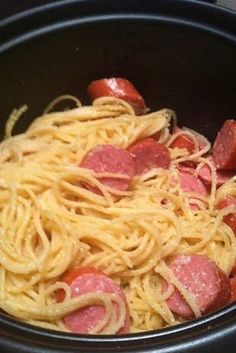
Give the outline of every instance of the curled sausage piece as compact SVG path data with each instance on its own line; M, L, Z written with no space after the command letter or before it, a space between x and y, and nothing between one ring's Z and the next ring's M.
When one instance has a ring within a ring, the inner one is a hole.
M170 164L170 153L167 147L162 144L151 138L147 138L140 140L135 143L129 147L128 151L133 157L136 163L136 174L141 175L145 173L154 168L159 168L168 169Z
M123 325L116 334L121 334L128 333L130 329L129 311L125 296L121 288L110 278L103 273L103 272L91 267L84 267L80 268L76 268L67 273L62 280L71 286L72 297L79 296L84 294L93 293L104 293L117 294L126 306L126 316ZM106 311L102 305L91 305L77 310L67 315L63 318L64 323L70 331L76 333L89 334L99 323L103 319ZM119 317L119 307L115 301L112 305L113 309L116 313L117 317ZM58 291L57 296L57 300L60 301L63 299L62 291Z
M217 169L230 170L236 169L236 120L226 120L218 133L212 149L212 156Z
M231 294L230 280L224 272L212 261L207 256L194 254L192 255L178 255L171 258L169 262L169 266L179 281L194 299L200 310L201 314L203 314L211 312L222 307L230 302ZM171 311L187 319L192 318L194 315L192 310L180 292L175 287L174 291L168 299L167 303ZM167 288L168 284L164 281L163 290Z
M92 170L97 173L105 173L120 174L124 175L124 178L118 177L104 177L98 178L100 182L107 186L118 190L123 191L127 190L132 179L135 173L135 162L133 158L130 153L123 149L115 145L99 145L94 148L88 152L81 163L80 167ZM86 184L87 188L97 194L101 194L100 190L96 187Z
M92 101L97 98L106 96L110 96L122 99L129 103L134 109L137 115L141 115L145 113L147 109L145 102L143 98L131 82L126 79L122 78L106 78L97 80L90 83L87 89L88 95Z

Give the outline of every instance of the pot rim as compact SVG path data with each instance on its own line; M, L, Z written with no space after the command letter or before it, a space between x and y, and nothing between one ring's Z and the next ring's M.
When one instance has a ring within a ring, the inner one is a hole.
M67 332L62 332L54 330L41 328L41 327L31 325L11 317L6 314L0 314L0 325L4 325L12 330L25 333L32 335L38 335L39 331L42 337L46 336L48 338L55 339L62 338L71 342L72 338L75 341L87 341L88 338L93 343L99 342L104 340L110 343L125 342L130 341L131 336L134 342L140 340L141 337L144 340L151 338L157 338L164 337L178 333L179 334L192 332L196 330L196 329L203 330L207 328L209 331L213 330L216 326L225 322L226 320L236 322L236 317L232 316L236 311L236 303L232 303L221 309L207 315L184 322L180 324L160 329L149 331L145 331L138 333L133 333L122 335L97 335L75 334Z
M230 9L224 8L211 3L198 0L145 0L125 0L125 6L122 0L118 2L115 0L62 0L39 6L6 18L0 21L1 40L0 53L24 42L31 39L62 28L79 25L85 25L99 21L120 20L134 20L163 21L169 23L190 26L224 38L224 40L236 42L236 12Z
M37 7L23 12L0 21L0 29L3 39L0 48L0 54L29 40L66 27L79 26L97 22L115 20L124 21L129 20L154 22L156 21L174 25L181 25L196 28L221 38L236 45L236 12L205 2L189 0L146 0L144 4L142 0L124 0L129 9L125 12L120 1L114 0L63 0ZM0 314L0 332L5 334L9 332L14 333L16 339L31 338L43 345L43 338L52 344L55 340L59 340L65 345L69 343L75 345L79 343L87 345L93 344L97 346L106 344L111 351L114 344L124 348L130 343L138 346L141 339L144 345L149 344L150 340L159 348L159 343L165 342L169 339L169 346L176 345L174 352L185 352L189 345L197 347L200 339L204 336L204 348L214 339L219 330L218 337L233 331L236 337L236 304L232 304L211 314L172 327L151 331L118 336L92 335L78 335L39 328L14 319L5 314ZM74 9L78 9L81 5L84 11L81 16L73 14ZM106 12L100 4L108 4L112 4ZM101 6L99 14L94 15L96 6ZM174 14L173 9L167 7L178 3ZM52 14L56 15L52 22L48 21ZM68 7L71 11L63 13ZM170 350L166 350L162 353L170 353ZM151 10L147 10L151 3ZM144 7L144 12L139 11ZM193 336L196 340L193 344ZM127 4L131 4L130 8Z

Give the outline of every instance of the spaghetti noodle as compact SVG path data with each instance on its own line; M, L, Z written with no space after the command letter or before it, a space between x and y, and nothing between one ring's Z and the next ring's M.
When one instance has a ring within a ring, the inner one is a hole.
M88 151L100 144L112 144L126 149L136 141L160 132L160 141L168 146L178 135L170 135L169 124L174 115L173 111L166 109L138 117L128 103L118 99L105 97L95 100L92 106L81 106L67 111L47 113L35 119L25 133L11 137L14 122L7 124L6 138L0 146L0 308L14 317L34 325L57 330L68 330L62 320L65 315L88 305L104 305L106 315L92 333L116 333L123 323L125 314L125 305L116 294L93 293L71 298L69 285L61 281L61 277L67 270L76 266L93 266L101 270L123 288L128 303L131 319L131 332L152 330L181 322L181 318L171 312L166 302L175 287L180 291L196 316L200 315L199 307L168 266L166 259L174 254L203 254L208 256L225 272L229 274L236 260L236 241L233 232L222 220L225 214L232 212L231 208L217 210L213 207L221 196L236 190L235 181L231 179L216 191L216 176L214 166L204 156L210 148L209 144L199 151L197 138L188 130L187 134L193 137L196 151L189 157L185 149L171 148L171 164L169 169L153 169L143 175L135 176L127 191L111 190L99 180L101 176L90 170L80 167L81 162ZM198 195L193 192L185 192L181 189L177 164L188 160L210 165L212 176L212 184L209 196ZM59 289L65 290L65 299L61 302L56 301L55 293ZM85 183L95 185L102 194L97 194L84 187ZM164 293L161 283L164 278L172 285ZM119 318L112 310L113 301L120 309Z

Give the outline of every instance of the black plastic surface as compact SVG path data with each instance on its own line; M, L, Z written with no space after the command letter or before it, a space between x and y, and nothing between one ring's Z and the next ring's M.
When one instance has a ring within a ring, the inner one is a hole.
M143 94L149 106L153 109L168 107L176 110L181 125L186 125L195 129L213 139L223 120L227 117L235 117L236 87L236 15L231 11L221 9L211 5L193 1L171 0L128 0L124 1L110 0L82 0L80 1L62 1L0 22L0 85L1 99L0 103L1 133L7 117L13 107L17 107L25 103L29 104L29 111L17 126L16 132L23 131L32 119L39 114L51 99L60 94L69 93L79 96L86 102L85 89L90 81L99 77L120 75L132 80ZM223 311L183 325L159 331L121 337L90 337L64 334L37 329L10 319L4 315L0 315L0 352L38 353L75 352L107 352L210 353L235 353L236 339L236 306L230 306Z

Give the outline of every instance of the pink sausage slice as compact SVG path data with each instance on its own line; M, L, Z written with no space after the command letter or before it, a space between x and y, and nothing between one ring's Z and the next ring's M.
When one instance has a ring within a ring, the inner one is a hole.
M194 150L195 146L193 139L188 135L184 133L184 130L180 129L181 128L176 127L173 132L174 133L178 133L183 132L183 133L176 138L175 139L171 144L170 147L173 148L183 148L187 149L190 154L192 154Z
M211 171L208 165L206 163L199 171L198 175L199 179L203 182L207 189L208 191L212 184L212 176ZM227 170L216 170L216 181L217 187L219 187L229 180L235 175L236 175L236 171ZM184 172L186 172L192 174L195 172L197 165L192 165L184 163L179 163L177 167L179 171ZM211 157L208 157L209 160L214 163Z
M186 162L180 163L178 163L177 168L180 172L184 172L192 174L194 174L196 167L196 166L193 162L189 161L189 163L184 163Z
M80 167L90 169L97 173L106 173L121 174L125 176L125 180L119 177L103 177L99 178L100 182L107 186L118 190L123 191L127 190L132 179L135 173L135 162L133 158L130 153L123 149L115 145L99 145L94 148L88 152L81 163ZM101 194L100 190L96 187L89 185L85 186L97 194Z
M188 136L185 132L189 131L187 130L185 130L178 127L175 127L173 131L173 133L180 133L180 132L184 133L175 139L171 146L172 148L174 144L174 147L184 148L184 147L188 149L190 153L192 153L194 149L194 142L189 135ZM199 150L201 150L206 147L207 143L207 141L206 137L198 133L193 130L192 130L188 132L190 132L195 136L198 142L199 146ZM185 136L186 140L188 140L187 144L185 146L185 142L183 142L182 137L183 136ZM181 141L182 147L180 144L178 147L178 141ZM177 142L174 141L178 140L177 141ZM179 138L180 136L180 140Z
M205 196L208 194L206 189L204 185L199 178L192 174L188 172L184 171L179 171L180 181L180 185L183 191L186 192L192 192Z
M231 294L230 281L226 274L212 261L207 256L194 254L192 255L178 255L171 258L169 264L170 268L181 283L189 292L193 297L199 307L202 314L209 313L226 305L230 302ZM171 311L184 318L188 319L194 317L192 310L178 290L176 288L169 298L168 297L167 303ZM167 289L167 284L165 281L163 288Z
M229 206L235 206L236 209L236 197L232 196L229 195L229 196L220 201L216 207L218 209L222 209ZM229 214L225 216L224 215L223 221L232 229L236 236L236 212L234 213Z
M236 120L226 120L218 133L214 144L212 150L212 155L217 169L230 170L236 169Z
M236 175L236 171L227 170L217 170L216 173L216 179L217 187L219 187L229 180L230 179L235 175ZM206 164L200 169L199 173L199 177L204 183L207 187L211 186L212 182L212 178L211 171L208 165ZM211 157L209 157L209 160L214 163Z
M111 279L107 276L102 274L95 273L88 273L80 276L71 283L72 297L79 296L83 294L98 292L103 293L111 293L117 294L122 299L126 306L126 316L124 324L121 329L117 333L119 334L128 333L130 328L129 312L125 296L121 288ZM89 334L99 323L103 318L105 314L105 308L101 305L91 305L91 306L80 309L73 312L65 316L63 320L66 326L71 332L85 334ZM113 306L113 311L114 309L119 317L119 307L114 301Z
M140 115L145 113L147 108L145 102L143 98L131 82L126 79L122 78L117 78L114 77L110 78L106 78L94 81L90 83L87 89L88 94L91 100L93 100L97 98L106 96L110 96L122 99L128 102L134 108L136 115Z
M170 164L170 153L167 147L162 144L151 138L147 138L140 140L131 146L128 150L135 160L136 164L136 174L141 175L155 168L159 168L168 169Z

